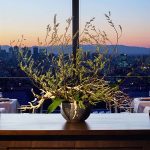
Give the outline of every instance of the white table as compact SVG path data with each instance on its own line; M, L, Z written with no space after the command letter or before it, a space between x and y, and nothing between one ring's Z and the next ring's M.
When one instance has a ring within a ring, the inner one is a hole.
M150 98L146 97L148 98L143 97L145 98L142 97L138 97L140 98L134 98L133 102L134 112L137 113L144 113L142 112L146 113L149 113L150 109Z
M0 108L0 113L5 113L5 108Z
M5 113L17 113L18 103L17 99L12 99L4 98L0 98L0 108L5 108Z

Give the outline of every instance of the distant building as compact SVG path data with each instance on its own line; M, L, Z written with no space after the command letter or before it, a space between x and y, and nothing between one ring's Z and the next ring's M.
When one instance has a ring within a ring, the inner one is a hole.
M0 49L0 59L3 60L7 59L7 55L8 57L6 50L2 49Z
M39 49L40 56L41 55L47 55L47 49L46 48L43 48Z
M47 55L47 49L45 48L41 48L40 50L39 48L39 53L40 59L45 59L45 58Z
M30 49L28 49L27 53L27 57L30 57L32 54Z
M91 56L90 51L85 51L84 53L83 51L83 56L84 60L92 59L91 58Z
M32 55L31 51L32 50L27 47L24 47L21 49L23 53L23 56L28 57L30 57Z
M120 54L119 59L119 67L122 68L127 68L128 66L127 58L127 54Z
M15 47L9 47L8 52L9 59L10 58L14 57L12 58L17 59L19 52L19 47L17 46L13 46Z
M14 53L17 57L19 52L19 47L18 46L14 46Z
M33 58L36 59L37 59L39 54L38 51L38 47L33 47Z
M9 58L13 57L13 47L9 47L9 51L8 52L9 54Z

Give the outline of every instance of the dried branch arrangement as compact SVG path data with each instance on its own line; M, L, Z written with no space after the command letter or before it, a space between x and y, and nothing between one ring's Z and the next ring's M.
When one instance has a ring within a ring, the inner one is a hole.
M86 107L87 103L90 104L95 105L102 100L110 105L114 105L119 107L123 104L126 104L130 102L130 98L124 93L120 90L118 85L110 85L105 79L104 70L109 66L110 60L112 56L108 58L107 55L109 50L107 44L111 42L107 36L106 32L100 30L96 28L93 24L95 18L91 19L90 21L86 23L84 28L80 35L80 41L81 45L87 43L94 45L96 50L96 54L93 59L85 59L84 52L82 46L77 50L76 57L76 65L73 64L73 57L71 53L67 59L64 53L64 49L68 47L71 42L72 38L68 32L71 24L71 18L67 19L67 25L64 34L59 34L59 25L55 14L54 19L54 24L52 28L49 24L46 30L47 30L45 40L43 44L38 37L38 42L40 46L51 46L51 47L55 46L59 49L59 53L57 56L53 56L50 61L49 56L45 56L43 62L39 62L34 60L31 55L29 58L20 51L20 66L23 71L28 75L36 86L40 89L42 94L38 95L33 92L34 96L38 98L38 103L34 106L30 101L28 106L20 108L24 111L29 109L33 111L33 112L40 107L47 99L52 101L52 104L48 107L48 112L54 111L63 101L67 101L75 103L82 108ZM114 54L117 47L118 41L122 33L122 29L120 25L117 28L114 24L111 18L111 13L105 15L107 20L109 24L114 30L115 35L116 39L116 43L114 47ZM45 72L44 66L45 64L49 65L48 70L47 68ZM120 33L119 35L118 29ZM73 38L76 36L75 34Z

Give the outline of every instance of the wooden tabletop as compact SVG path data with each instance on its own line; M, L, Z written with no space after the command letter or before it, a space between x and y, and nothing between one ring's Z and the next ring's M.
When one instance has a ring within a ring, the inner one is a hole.
M86 135L101 135L106 134L104 135L110 134L114 135L115 134L120 134L120 133L124 135L128 134L129 135L135 133L142 133L150 135L150 121L149 116L148 114L140 113L122 113L118 114L91 114L89 118L83 123L67 123L60 114L0 114L0 135L63 135L81 135L79 134Z
M137 113L133 114L125 114L91 114L89 118L83 123L67 123L60 114L1 114L0 121L0 149L10 149L14 150L19 149L37 149L41 150L48 149L83 149L116 149L120 150L124 149L129 150L150 150L149 142L150 144L150 120L148 114L141 114Z

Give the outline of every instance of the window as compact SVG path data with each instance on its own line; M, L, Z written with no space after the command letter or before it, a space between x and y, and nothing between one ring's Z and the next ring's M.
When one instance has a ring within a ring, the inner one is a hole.
M117 29L119 29L118 25L121 25L123 31L118 43L117 50L108 68L102 73L106 73L106 78L110 83L114 84L122 80L120 84L121 89L132 97L149 96L150 86L150 29L149 31L150 23L148 16L150 13L150 0L124 0L126 1L118 0L80 0L80 35L82 32L86 23L94 17L93 25L101 30L106 32L110 40L105 44L109 47L108 56L112 55L112 45L116 45L116 35L114 30L109 24L104 14L109 14L109 11ZM31 87L38 91L38 90L31 81L18 66L18 47L20 43L23 50L28 50L28 55L34 54L35 59L37 59L39 54L45 54L44 50L38 45L45 42L46 29L48 24L53 24L55 14L57 14L57 20L60 24L59 31L59 35L65 31L66 19L72 16L72 0L0 0L0 51L0 92L2 92L3 97L16 98L18 99L20 104L26 104L34 98L31 92ZM87 42L85 45L80 44L88 55L86 56L90 58L94 56L93 45ZM70 54L71 47L67 50ZM70 35L72 34L71 28L69 31Z
M117 44L116 43L116 37L115 33L113 29L109 24L104 14L109 14L110 10L112 20L115 24L118 30L118 25L121 25L123 30L121 38L119 39L117 51L117 56L115 56L111 63L111 67L109 68L108 79L110 82L114 83L118 80L124 80L124 82L120 84L121 88L126 92L132 97L149 96L150 84L150 76L149 78L150 72L150 29L149 31L150 22L148 16L150 9L150 4L149 0L124 0L126 1L118 0L80 0L80 30L83 30L86 22L95 17L93 24L102 31L105 31L113 45ZM85 50L89 49L88 45ZM111 44L109 41L107 44ZM111 49L111 46L108 48Z
M31 92L31 87L36 89L29 78L27 78L24 72L19 69L17 60L18 56L18 51L20 44L23 50L29 50L29 55L32 54L38 55L42 53L42 48L38 47L39 45L39 41L44 43L45 38L46 34L46 29L48 24L53 25L54 19L54 15L57 14L57 21L60 25L59 30L60 34L65 31L66 21L71 15L72 9L71 4L72 4L71 0L31 0L0 0L0 12L1 10L0 17L0 89L3 97L16 98L18 99L20 104L27 104L27 102L33 100L33 96ZM71 33L71 29L69 32Z

